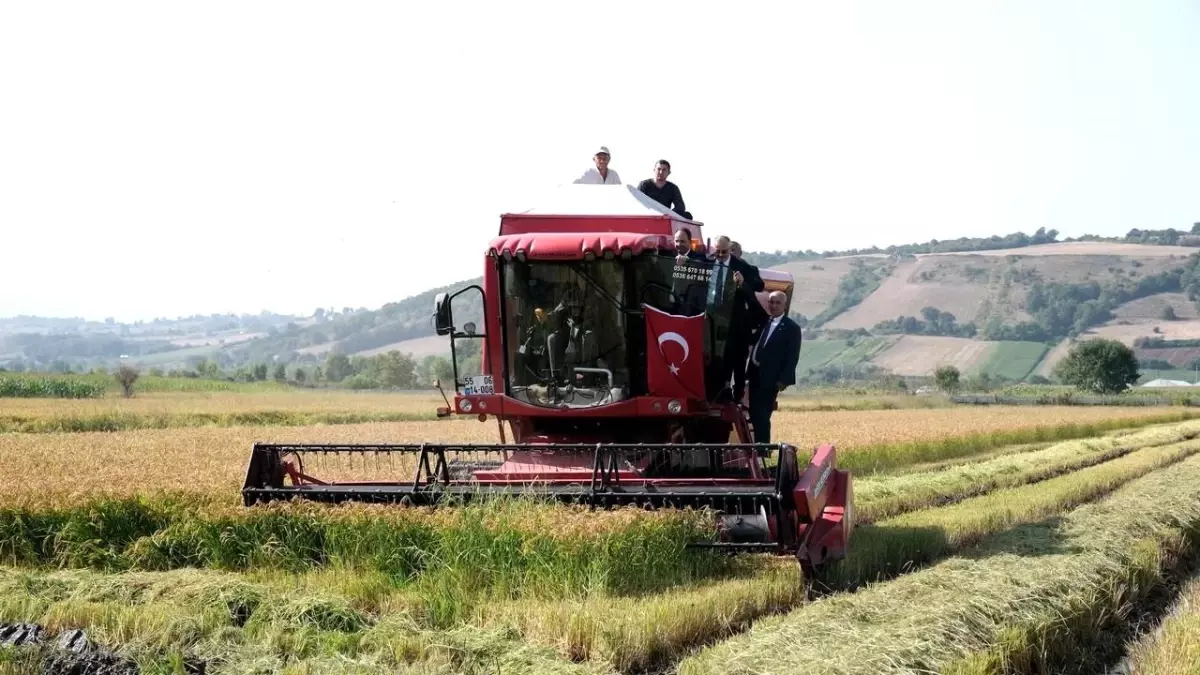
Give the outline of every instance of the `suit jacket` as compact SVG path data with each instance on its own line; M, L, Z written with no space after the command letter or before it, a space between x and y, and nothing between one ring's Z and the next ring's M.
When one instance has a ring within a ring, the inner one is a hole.
M746 337L759 328L770 318L755 294L765 289L765 284L757 267L731 255L729 265L731 271L740 272L743 277L743 285L737 289L731 320L736 333Z
M756 341L758 366L754 368L752 360L751 377L756 377L753 373L757 371L757 382L766 385L770 383L789 386L795 384L795 372L798 362L802 340L800 327L795 321L785 315L770 335L765 344L761 344L761 339L769 329L769 323L764 325L763 332ZM751 357L756 356L752 346Z

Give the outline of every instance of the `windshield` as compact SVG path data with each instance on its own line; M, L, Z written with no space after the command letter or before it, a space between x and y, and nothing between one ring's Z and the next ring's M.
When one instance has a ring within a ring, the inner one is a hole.
M673 314L706 316L704 358L724 353L735 290L734 283L722 284L719 295L709 281L712 263L692 260L679 264L673 255L646 254L629 259L549 262L524 262L509 260L502 262L504 298L502 318L506 339L510 396L531 404L558 407L587 407L608 404L646 393L646 345L643 303Z

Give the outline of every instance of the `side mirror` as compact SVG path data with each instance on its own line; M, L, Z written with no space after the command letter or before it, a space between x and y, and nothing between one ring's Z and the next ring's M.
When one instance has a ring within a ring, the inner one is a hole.
M450 334L453 330L453 323L448 293L439 293L435 299L435 332L439 335L445 335Z

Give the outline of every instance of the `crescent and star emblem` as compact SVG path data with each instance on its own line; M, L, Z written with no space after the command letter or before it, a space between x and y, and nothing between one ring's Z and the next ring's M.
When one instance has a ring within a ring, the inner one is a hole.
M686 340L679 334L675 332L665 332L658 336L658 344L661 354L666 358L662 350L664 342L675 342L683 348L684 352L683 358L680 363L685 362L688 358L690 354L690 348ZM669 371L674 375L679 374L679 367L674 363L669 363Z

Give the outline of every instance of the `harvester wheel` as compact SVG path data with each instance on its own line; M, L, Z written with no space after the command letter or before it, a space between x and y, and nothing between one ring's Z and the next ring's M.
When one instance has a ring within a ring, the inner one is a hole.
M779 460L777 466L779 496L781 504L786 509L791 510L795 508L793 491L800 478L795 449L790 446L785 446L780 449Z

